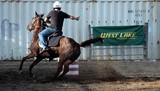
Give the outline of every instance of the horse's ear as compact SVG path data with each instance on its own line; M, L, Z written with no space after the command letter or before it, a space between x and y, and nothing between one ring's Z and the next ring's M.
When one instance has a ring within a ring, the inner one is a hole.
M42 14L38 15L42 18L44 15L45 14Z
M38 14L35 10L35 15L38 16Z
M45 14L40 15L43 17L44 15Z

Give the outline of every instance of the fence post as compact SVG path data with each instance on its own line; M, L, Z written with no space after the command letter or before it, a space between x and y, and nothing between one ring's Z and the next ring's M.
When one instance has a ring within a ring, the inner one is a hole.
M91 45L89 47L88 60L89 61L91 61L92 52ZM89 35L89 39L93 38L90 36L92 36L91 31L91 26L89 24L88 29Z
M144 40L144 59L147 60L147 56L148 52L147 53L148 40L148 23L146 21L144 28L144 35L145 33Z

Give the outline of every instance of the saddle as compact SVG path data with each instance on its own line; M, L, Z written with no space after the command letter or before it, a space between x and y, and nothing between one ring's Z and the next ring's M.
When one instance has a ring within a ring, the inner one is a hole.
M63 37L62 34L63 34L62 31L59 31L54 33L48 37L48 46L51 47L55 47L59 45L59 40Z

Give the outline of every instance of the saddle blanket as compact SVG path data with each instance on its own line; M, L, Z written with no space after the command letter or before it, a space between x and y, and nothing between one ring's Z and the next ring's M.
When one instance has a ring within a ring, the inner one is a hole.
M59 45L59 40L64 36L55 36L51 37L48 41L48 46L51 47L55 47ZM43 48L42 44L39 42L39 46L42 48Z
M50 38L48 42L48 46L53 47L54 47L58 46L59 42L59 40L64 36L54 36Z

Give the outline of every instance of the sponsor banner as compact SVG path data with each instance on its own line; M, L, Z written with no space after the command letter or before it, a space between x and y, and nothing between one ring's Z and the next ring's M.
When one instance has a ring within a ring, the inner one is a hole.
M104 38L104 43L102 44L98 43L92 44L95 46L109 46L124 45L143 45L144 43L144 26L142 25L137 25L135 26L106 26L96 27L92 27L93 33L93 37L99 37Z

